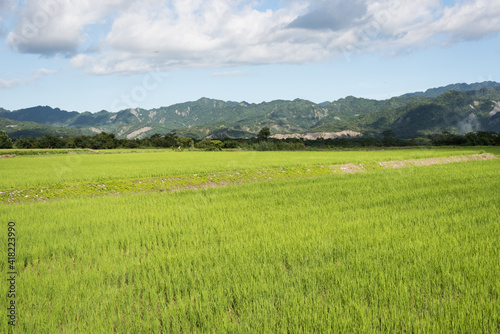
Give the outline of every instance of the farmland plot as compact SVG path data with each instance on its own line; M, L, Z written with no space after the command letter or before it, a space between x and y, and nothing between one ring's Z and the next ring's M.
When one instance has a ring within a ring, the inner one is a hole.
M360 173L273 180L206 189L75 198L2 205L2 222L15 221L18 235L17 276L18 332L29 332L249 332L416 332L491 333L500 331L500 268L499 264L500 224L500 159L397 169L381 169ZM408 158L411 153L390 152L379 161ZM367 163L382 156L373 157L371 152L364 157ZM0 332L8 331L7 321L1 321ZM8 267L4 260L0 266L5 273ZM362 153L353 162L364 162ZM263 167L276 167L272 162Z

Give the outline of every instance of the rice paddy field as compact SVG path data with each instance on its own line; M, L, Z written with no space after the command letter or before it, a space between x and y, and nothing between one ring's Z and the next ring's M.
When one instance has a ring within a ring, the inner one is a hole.
M160 152L117 154L74 154L22 156L0 160L0 216L3 228L0 238L5 246L8 240L8 222L15 222L16 254L16 323L10 326L5 315L0 322L0 332L41 333L500 333L500 161L499 148L449 148L413 150L322 152ZM9 306L7 246L3 247L5 259L0 262L4 311Z

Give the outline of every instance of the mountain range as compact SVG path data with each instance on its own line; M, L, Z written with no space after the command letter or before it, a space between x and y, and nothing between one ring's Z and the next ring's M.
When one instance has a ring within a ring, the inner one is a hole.
M174 131L179 135L196 138L253 137L262 127L269 127L272 134L296 134L346 131L366 136L380 136L385 130L391 130L401 138L420 137L430 134L446 131L453 133L463 133L480 130L500 132L500 83L488 81L474 84L456 84L430 89L424 92L411 93L385 100L374 100L350 96L331 102L316 103L301 99L291 101L281 100L259 103L224 101L206 98L149 110L139 108L122 110L118 112L101 111L96 113L67 111L47 106L40 106L11 111L0 108L0 131L5 131L11 138L36 137L51 134L61 136L89 135L102 132L115 133L117 137L130 139L147 137L156 133L165 134Z

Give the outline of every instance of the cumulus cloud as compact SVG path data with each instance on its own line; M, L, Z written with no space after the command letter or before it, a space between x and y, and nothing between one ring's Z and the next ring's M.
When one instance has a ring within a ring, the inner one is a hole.
M500 31L500 7L492 0L464 0L446 8L437 0L420 0L416 2L397 0L358 0L348 1L336 0L286 1L281 9L263 9L262 3L252 0L100 0L73 1L67 0L27 0L19 11L19 17L7 38L8 45L18 52L39 54L47 56L61 54L70 56L72 65L94 74L151 72L180 68L214 68L260 64L298 64L324 62L349 53L379 52L387 54L395 54L435 44L447 44L482 38Z
M311 6L312 8L309 12L296 18L289 26L293 28L314 29L329 29L335 31L349 28L362 21L367 12L367 5L365 0L354 0L350 1L336 0L331 1L325 0L313 2Z
M500 8L492 0L467 0L455 3L452 7L445 7L439 2L432 0L422 0L418 2L386 1L372 2L368 4L366 21L354 27L348 31L338 45L341 50L357 53L370 52L379 52L391 55L395 55L401 52L408 52L431 45L445 46L465 40L475 40L500 32Z
M133 1L127 0L79 1L61 0L27 0L21 8L17 23L7 37L7 44L13 49L22 53L40 54L49 56L57 54L74 54L84 42L89 39L85 31L85 27L99 22L117 10L126 8Z
M13 10L16 4L16 1L14 0L0 0L0 18L2 18L6 16L9 12Z
M104 50L91 60L78 54L73 62L81 63L82 59L95 64L88 70L92 73L99 74L118 72L122 73L189 67L217 67L244 64L296 62L296 56L287 52L289 43L293 48L295 43L287 40L290 33L282 30L295 17L294 10L295 6L278 11L259 11L250 6L244 6L245 2L241 2L240 6L236 6L234 1L211 0L205 1L191 0L171 1L171 6L162 6L155 10L141 5L133 6L128 12L122 13L114 20L109 32L103 40Z
M0 37L3 37L8 31L8 26L6 22L5 23L6 19L14 8L16 3L14 0L0 0Z
M6 16L6 14L7 14L14 9L16 3L15 0L0 0L0 18L2 18Z
M443 9L443 16L432 25L432 29L447 34L449 43L465 40L474 40L490 34L497 33L500 29L500 7L496 1L486 0L468 1L461 5Z

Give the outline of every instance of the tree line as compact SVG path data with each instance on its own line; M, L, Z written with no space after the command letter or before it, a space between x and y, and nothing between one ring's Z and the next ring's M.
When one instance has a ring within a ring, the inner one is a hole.
M146 148L199 149L210 151L218 151L224 149L237 149L267 151L278 150L334 149L339 148L413 146L441 146L445 145L464 146L486 146L493 145L500 146L500 133L483 131L471 132L464 135L453 134L445 131L440 134L430 135L425 137L406 139L396 137L393 131L389 130L383 132L382 137L364 137L308 140L296 139L271 139L269 128L263 128L256 137L247 139L237 138L225 138L217 140L206 139L200 140L194 138L178 136L173 132L166 134L155 134L145 139L119 139L112 133L103 132L92 136L60 137L47 134L38 138L33 137L12 139L4 132L0 132L0 148L37 149L77 148L88 149Z

